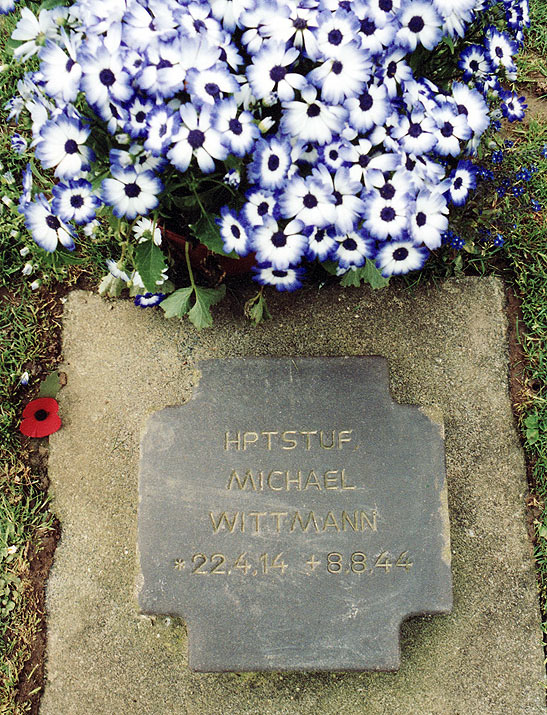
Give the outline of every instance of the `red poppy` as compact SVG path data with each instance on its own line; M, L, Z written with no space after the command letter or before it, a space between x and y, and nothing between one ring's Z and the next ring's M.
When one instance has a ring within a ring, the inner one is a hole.
M42 437L47 436L57 431L61 426L61 420L58 414L59 405L56 400L50 397L43 397L31 401L25 408L23 412L23 419L19 428L24 435L31 437Z

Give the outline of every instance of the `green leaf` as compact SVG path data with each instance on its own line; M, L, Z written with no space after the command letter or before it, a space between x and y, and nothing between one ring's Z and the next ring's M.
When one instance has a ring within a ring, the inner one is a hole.
M447 35L442 38L442 42L448 46L450 50L451 54L454 54L455 46L454 48L454 43L451 37Z
M336 275L337 271L338 265L336 262L332 261L325 261L321 263L321 265L325 271L331 275Z
M213 321L210 309L211 306L219 302L225 296L227 286L223 285L218 288L203 288L196 286L195 291L195 296L196 300L194 305L188 314L189 319L198 330L211 326ZM165 302L164 300L161 305Z
M224 250L223 243L220 234L220 229L211 216L202 213L201 218L195 223L189 226L196 238L210 250L215 253L233 258L238 258L237 254L233 251L228 255Z
M158 287L156 282L162 278L162 272L166 267L166 262L165 257L161 249L155 244L153 240L149 240L138 244L135 249L135 261L137 269L147 291L154 293L158 291Z
M164 310L166 318L179 317L181 318L188 313L190 306L190 302L193 292L193 287L189 286L175 291L160 303L161 308Z
M50 373L46 379L40 384L39 395L41 397L48 397L55 398L60 388L59 373L55 371Z
M245 303L244 310L244 314L257 325L261 322L272 317L268 309L265 298L261 291Z
M359 286L361 282L369 284L374 290L386 287L389 283L389 278L383 277L381 273L374 263L373 261L367 259L364 266L353 271L350 269L343 277L340 284L345 287L350 286Z

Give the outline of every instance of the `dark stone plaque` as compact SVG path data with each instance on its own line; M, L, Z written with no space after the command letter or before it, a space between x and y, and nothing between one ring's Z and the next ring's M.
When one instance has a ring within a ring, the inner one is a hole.
M139 601L142 612L184 617L189 629L189 666L196 671L315 670L396 670L399 665L399 630L402 620L414 614L449 613L452 604L449 529L446 496L442 425L416 406L395 403L389 395L387 362L379 357L257 358L214 360L201 363L199 384L188 404L162 410L151 417L142 441L138 538L141 570Z

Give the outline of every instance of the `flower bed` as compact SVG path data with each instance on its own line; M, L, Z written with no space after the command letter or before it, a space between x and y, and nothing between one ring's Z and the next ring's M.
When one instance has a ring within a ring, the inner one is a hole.
M493 108L512 121L522 119L525 102L501 84L516 79L515 57L528 21L527 0L300 0L212 0L208 3L165 0L79 0L69 6L43 7L36 16L25 7L13 35L15 58L25 61L37 54L40 68L27 73L9 107L11 119L28 116L35 158L52 174L51 186L33 189L31 165L26 170L19 208L36 243L45 250L74 249L77 231L91 236L107 220L113 228L112 262L101 291L115 294L128 284L140 305L161 304L167 316L186 315L199 327L210 324L210 306L222 297L224 288L201 288L195 283L188 242L185 251L190 286L176 289L167 278L170 268L167 246L157 231L158 222L170 229L178 216L188 239L233 258L256 254L253 276L258 283L286 291L301 287L308 264L319 261L330 273L344 275L346 284L382 284L389 276L420 269L448 234L450 206L463 206L476 184L476 168L471 159L491 121ZM25 152L25 140L17 134L13 148Z

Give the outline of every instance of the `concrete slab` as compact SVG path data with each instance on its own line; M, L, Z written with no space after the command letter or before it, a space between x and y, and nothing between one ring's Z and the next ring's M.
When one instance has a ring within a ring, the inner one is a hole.
M207 715L214 713L282 715L286 713L449 714L545 713L543 656L535 576L525 526L525 470L507 394L506 330L502 286L497 280L468 278L413 292L325 289L269 300L275 319L256 328L231 313L229 305L217 309L214 329L199 333L186 323L165 321L157 312L137 310L130 302L106 303L94 294L75 292L68 299L64 321L64 356L68 382L59 395L64 427L50 438L50 472L54 509L64 529L48 586L47 602L49 615L47 681L41 709L43 715L117 714L122 713ZM136 599L137 558L136 544L139 441L147 417L156 410L188 400L199 378L195 366L198 360L248 355L301 356L379 354L389 358L392 396L401 403L439 406L444 413L455 605L451 615L409 620L402 628L402 664L398 673L298 674L195 674L187 669L187 629L174 619L140 617Z

